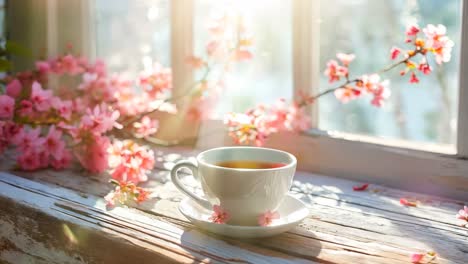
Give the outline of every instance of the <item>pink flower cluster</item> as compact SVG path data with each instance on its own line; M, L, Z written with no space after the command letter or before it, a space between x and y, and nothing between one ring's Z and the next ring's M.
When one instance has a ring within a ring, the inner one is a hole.
M130 182L119 181L111 180L111 182L116 188L104 197L106 201L108 207L113 207L117 205L128 205L131 203L135 203L139 204L149 199L150 192L147 191L140 187L137 187L134 183Z
M133 123L133 128L134 126L135 133L134 133L137 138L144 138L156 133L158 129L159 124L158 120L154 120L147 116L145 116L139 121L141 122L137 122Z
M136 93L131 82L124 80L117 75L108 76L105 65L101 61L91 64L84 58L67 54L44 61L37 61L35 71L23 72L6 78L7 83L4 94L0 94L0 154L11 147L19 167L24 170L34 170L51 167L55 169L64 169L70 166L74 158L84 168L93 173L102 173L110 167L112 176L121 183L114 193L115 199L121 200L125 197L133 197L135 201L140 202L148 198L147 192L134 185L147 179L146 173L153 168L154 160L153 152L129 141L116 141L112 145L108 133L124 128L120 124L133 116L155 108L152 101L162 101L167 97L171 87L171 74L169 69L156 67L154 72L143 75L136 83L142 87L143 93ZM129 131L143 137L153 134L157 131L158 122L145 115L142 119L127 126ZM67 75L82 81L76 89L64 87L53 89L46 89L49 74ZM174 108L166 104L164 110L175 112Z
M340 88L336 89L334 93L337 99L343 103L347 103L350 101L358 98L364 94L368 94L372 95L371 104L378 107L381 107L386 99L390 96L389 84L388 80L381 81L380 75L376 74L371 74L369 75L362 75L357 81L356 79L355 85L347 84Z
M146 147L141 146L130 140L118 141L120 140L115 140L113 144L108 148L109 160L109 164L111 171L112 178L120 182L131 182L135 184L142 182L147 181L147 173L154 168L154 156L153 151Z
M231 113L225 116L225 122L228 126L230 135L238 144L246 144L253 143L258 146L262 145L268 136L275 132L284 131L303 131L310 127L310 117L304 112L304 108L300 107L299 103L288 104L285 99L280 99L277 103L271 106L260 105L244 114L242 113Z
M393 47L391 50L391 59L394 60L403 56L406 67L400 73L402 76L410 72L410 83L419 83L419 80L417 76L417 70L427 76L433 71L429 64L427 55L431 53L435 56L435 60L438 65L449 62L451 58L451 54L454 43L446 34L446 27L440 24L436 26L430 24L421 30L419 26L415 24L408 26L406 32L406 42L412 46L412 49L404 51L397 47ZM411 59L418 54L422 55L419 63L415 62ZM424 38L420 37L420 32L424 32Z
M334 83L332 82L338 81L342 78L348 78L349 76L349 70L348 68L350 63L355 59L355 55L351 54L337 53L337 57L342 64L341 66L336 60L332 60L328 61L326 66L327 66L323 74L329 78L329 83Z
M446 35L446 28L442 25L435 26L430 24L422 30L425 35L425 39L418 38L418 35L421 31L417 25L411 25L407 28L406 33L407 38L406 42L412 45L412 49L404 52L399 47L393 47L390 52L390 56L392 60L403 57L399 64L403 64L407 67L399 73L403 75L410 73L410 83L418 83L419 81L416 72L417 70L426 75L430 74L432 70L428 62L427 53L434 53L437 64L441 64L450 60L453 43ZM338 53L337 56L342 64L341 66L336 60L330 60L324 73L328 78L330 83L338 81L345 77L346 82L334 91L335 95L342 103L346 103L350 101L358 98L365 94L372 94L371 104L380 108L390 95L389 84L388 80L380 81L381 77L377 73L364 75L352 80L349 79L349 63L356 58L353 54L349 54ZM421 53L421 59L418 64L410 59Z

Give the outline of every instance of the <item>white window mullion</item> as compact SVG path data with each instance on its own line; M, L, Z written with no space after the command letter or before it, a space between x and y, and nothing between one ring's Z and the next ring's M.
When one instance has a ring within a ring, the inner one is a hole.
M468 75L466 74L468 71L468 5L465 0L462 4L463 8L462 17L462 26L461 41L460 45L461 49L460 63L459 96L458 127L457 136L457 154L461 157L468 157Z
M187 85L193 82L193 72L190 66L186 62L186 58L193 53L193 39L194 9L194 0L185 0L181 1L171 1L171 13L170 17L171 23L171 65L173 73L173 95L178 96L185 92Z
M320 57L319 52L320 36L319 13L320 1L300 0L294 0L292 9L293 55L293 79L294 95L297 96L299 91L304 91L315 95L319 90ZM318 104L316 101L313 105L309 106L308 110L311 114L312 118L312 128L318 128Z

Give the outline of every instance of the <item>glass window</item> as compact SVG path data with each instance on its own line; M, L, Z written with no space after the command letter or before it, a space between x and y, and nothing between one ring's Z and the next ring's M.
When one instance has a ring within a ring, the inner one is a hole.
M292 58L291 7L292 1L288 0L251 1L243 0L230 1L222 0L195 0L195 7L194 51L197 56L204 55L205 46L209 39L207 26L211 18L227 10L241 15L253 36L253 60L236 64L226 76L226 84L225 91L219 102L216 113L221 117L223 113L230 111L242 112L260 103L272 103L280 97L291 99L293 94L292 83Z
M97 57L104 59L107 63L111 72L117 72L129 75L129 77L133 77L144 69L150 68L154 62L159 62L165 66L170 66L170 21L169 17L170 13L170 1L166 0L113 0L111 4L106 0L97 0L95 4Z
M406 24L415 22L422 26L429 24L444 24L447 28L448 35L455 43L450 62L438 67L432 62L432 66L435 70L430 76L420 76L420 83L415 85L408 82L409 76L399 76L399 69L381 75L386 79L390 79L392 94L384 108L376 108L370 104L370 98L362 98L343 105L331 95L320 99L319 128L326 130L333 130L382 137L443 144L456 144L456 135L460 47L461 17L461 0L449 0L445 1L431 0L322 0L320 7L321 14L320 35L320 64L324 67L329 59L334 59L336 52L354 53L356 57L350 67L350 76L354 77L380 69L391 63L389 50L395 45L404 46ZM325 76L321 75L321 89L332 88Z

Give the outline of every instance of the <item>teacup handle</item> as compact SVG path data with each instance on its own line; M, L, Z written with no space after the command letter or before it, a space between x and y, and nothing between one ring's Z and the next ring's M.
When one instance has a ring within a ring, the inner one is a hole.
M181 183L179 178L178 175L178 171L182 168L187 168L191 171L194 178L198 181L199 181L198 172L198 168L196 164L190 161L183 161L179 162L172 168L171 173L171 179L173 183L181 192L185 194L191 198L203 207L210 209L212 208L211 203L209 202L205 199L199 196L192 192L185 186Z

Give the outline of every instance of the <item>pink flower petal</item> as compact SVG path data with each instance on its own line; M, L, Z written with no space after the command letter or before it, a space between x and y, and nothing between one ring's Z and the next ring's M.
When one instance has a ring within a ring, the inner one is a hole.
M408 199L402 198L400 200L400 204L411 207L416 207L417 205L417 203L413 201L409 201Z
M276 211L271 211L269 210L264 213L258 216L258 224L261 226L268 226L272 224L273 220L278 219L280 218L280 214Z
M211 217L208 219L211 221L218 224L225 224L230 218L230 214L222 208L221 207L220 205L214 205L213 208L213 213Z
M353 191L364 191L368 188L369 184L367 183L359 186L353 186Z
M418 263L422 260L425 255L426 254L418 253L412 253L411 256L411 262L414 263Z

